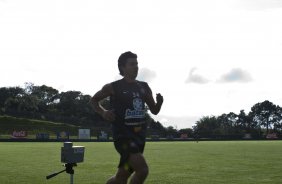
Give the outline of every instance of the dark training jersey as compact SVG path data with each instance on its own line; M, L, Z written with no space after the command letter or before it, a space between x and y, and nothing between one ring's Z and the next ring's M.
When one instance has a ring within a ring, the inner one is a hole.
M116 116L116 120L112 124L113 132L113 136L114 140L121 139L131 139L141 144L145 143L147 125L145 121L145 112L146 114L145 105L145 100L147 93L152 94L151 90L146 82L137 81L133 83L129 83L122 79L111 83L114 91L114 95L110 96L111 108L114 112Z

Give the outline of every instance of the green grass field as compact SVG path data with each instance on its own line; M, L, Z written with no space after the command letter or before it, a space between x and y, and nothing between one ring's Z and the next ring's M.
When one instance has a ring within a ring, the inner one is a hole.
M151 184L267 184L282 184L282 141L232 141L210 142L151 142L147 143L144 154L147 159L150 169L150 173L146 183ZM69 183L69 175L64 173L48 181L44 178L49 174L63 169L60 162L60 149L63 143L6 143L0 142L0 184L58 184ZM103 184L115 172L118 161L118 155L115 151L112 143L103 143L93 142L91 143L74 143L74 145L81 145L86 147L85 158L84 162L75 167L74 183L81 184Z

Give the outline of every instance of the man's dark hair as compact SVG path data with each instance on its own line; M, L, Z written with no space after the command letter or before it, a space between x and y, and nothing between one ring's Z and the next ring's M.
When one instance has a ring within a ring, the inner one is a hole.
M137 54L130 52L132 51L127 51L129 52L122 53L119 58L118 61L118 66L120 73L120 75L124 76L122 75L124 75L122 70L121 67L125 66L127 62L128 57L129 58L132 58L137 59Z

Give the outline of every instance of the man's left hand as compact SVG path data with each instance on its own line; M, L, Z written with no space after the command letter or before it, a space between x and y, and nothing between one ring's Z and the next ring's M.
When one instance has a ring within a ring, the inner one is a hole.
M159 92L156 96L156 100L158 104L162 104L163 102L163 97Z

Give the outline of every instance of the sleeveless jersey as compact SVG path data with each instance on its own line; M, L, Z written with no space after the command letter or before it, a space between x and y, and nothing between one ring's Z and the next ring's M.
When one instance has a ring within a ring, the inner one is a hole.
M114 140L121 139L130 139L135 141L138 143L142 144L145 142L147 125L145 121L145 115L146 111L145 106L145 98L146 94L151 93L151 90L146 82L137 81L133 83L129 83L124 80L126 79L122 79L111 83L114 91L114 95L110 96L111 108L114 112L116 116L116 120L112 124L113 132L113 136Z

